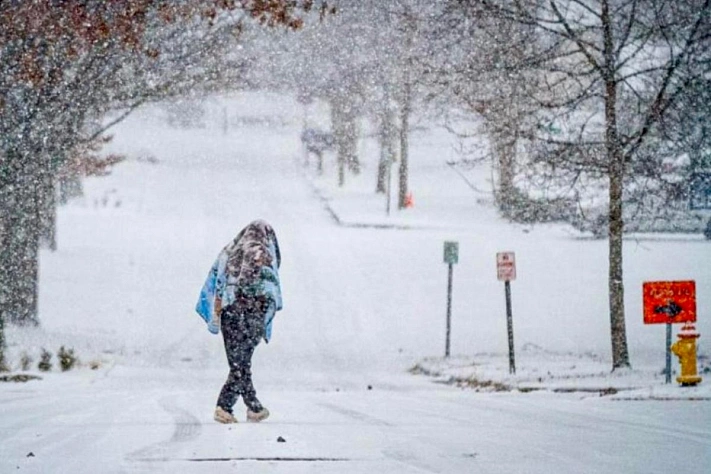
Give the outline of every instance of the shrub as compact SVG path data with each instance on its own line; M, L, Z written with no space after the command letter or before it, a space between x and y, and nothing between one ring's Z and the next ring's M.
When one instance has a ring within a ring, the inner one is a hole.
M74 350L71 348L66 350L64 346L61 346L57 354L59 360L60 366L62 371L67 371L72 369L77 364L78 360L74 353Z
M52 370L52 363L51 361L52 355L50 352L43 348L40 356L40 360L38 364L38 370L45 372Z
M32 366L33 360L31 356L25 352L23 352L20 359L20 364L21 370L26 371L30 370L31 366Z

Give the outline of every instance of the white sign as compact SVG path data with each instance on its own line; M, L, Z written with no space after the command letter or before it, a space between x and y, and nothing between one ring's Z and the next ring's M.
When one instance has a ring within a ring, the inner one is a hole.
M516 275L515 256L514 252L498 252L496 257L497 263L497 277L499 281L511 281L516 279Z

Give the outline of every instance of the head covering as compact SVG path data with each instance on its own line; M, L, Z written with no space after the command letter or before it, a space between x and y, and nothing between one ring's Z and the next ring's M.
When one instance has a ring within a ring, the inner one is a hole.
M281 258L277 239L274 231L270 224L263 220L255 220L240 231L233 241L228 244L224 249L228 257L226 272L228 276L236 279L238 285L251 282L258 278L260 268L264 266L272 266L276 258L276 268L280 267Z

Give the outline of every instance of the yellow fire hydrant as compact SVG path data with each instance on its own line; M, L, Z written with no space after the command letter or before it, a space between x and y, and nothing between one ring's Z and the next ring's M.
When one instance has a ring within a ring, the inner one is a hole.
M697 362L696 339L700 337L693 324L686 322L676 337L680 339L671 346L671 350L679 359L681 367L681 375L677 377L677 382L684 386L696 385L701 382L702 378L697 374Z

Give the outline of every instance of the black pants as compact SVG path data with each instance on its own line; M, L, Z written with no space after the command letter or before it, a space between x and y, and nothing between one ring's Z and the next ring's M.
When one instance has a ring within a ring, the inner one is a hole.
M230 413L240 394L246 406L253 412L258 412L262 410L262 406L258 399L252 382L251 359L256 347L264 336L264 320L266 308L265 302L259 299L247 298L238 298L236 302L223 310L221 318L221 326L229 368L229 374L219 396L217 405Z

